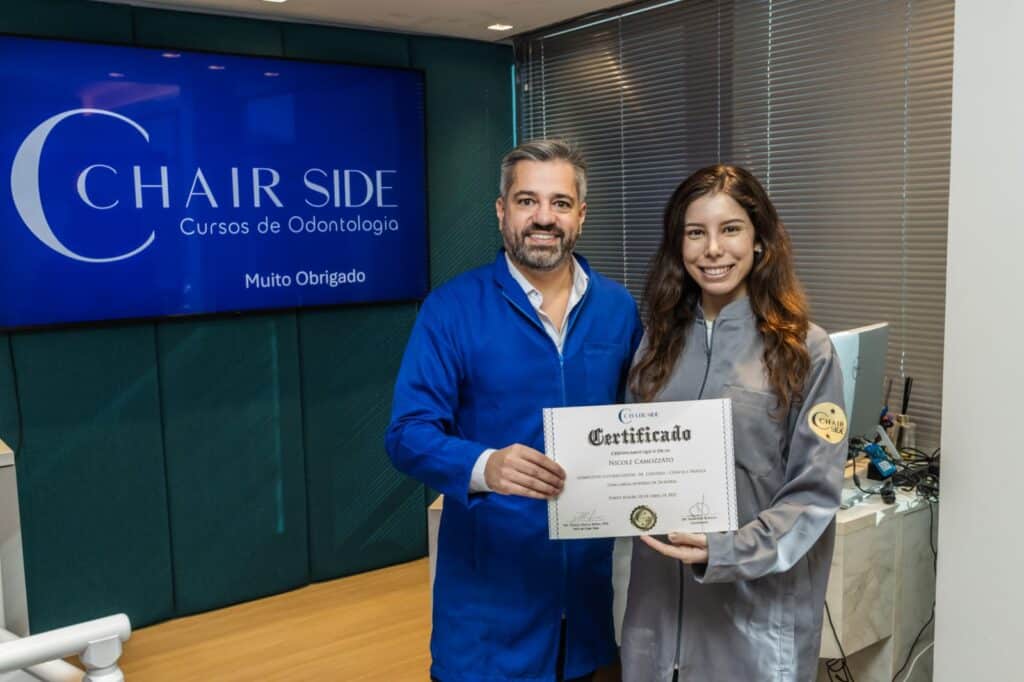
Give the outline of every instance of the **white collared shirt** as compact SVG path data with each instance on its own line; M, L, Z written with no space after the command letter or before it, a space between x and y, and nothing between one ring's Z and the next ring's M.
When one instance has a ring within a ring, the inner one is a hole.
M538 316L546 332L561 355L564 346L570 313L582 298L589 284L589 278L574 255L571 262L573 281L564 317L560 328L556 327L550 317L542 310L543 294L534 287L513 262L506 251L505 256L510 275L520 285ZM472 470L469 488L470 493L492 491L485 479L484 472L488 458L496 449L489 448L481 453Z
M582 298L588 286L589 278L574 255L571 263L573 280L568 302L561 328L557 328L549 316L542 309L543 295L522 273L515 265L507 253L505 253L506 262L510 273L526 294L531 304L537 313L548 335L555 344L560 355L563 349L568 320L571 312Z

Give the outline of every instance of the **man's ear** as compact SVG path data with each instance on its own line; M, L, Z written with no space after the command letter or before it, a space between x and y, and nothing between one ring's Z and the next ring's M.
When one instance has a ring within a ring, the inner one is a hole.
M504 199L500 195L495 202L495 207L496 215L498 219L498 227L500 232L502 222L503 222L505 210Z
M586 216L587 209L587 205L584 201L580 206L580 231L581 235Z

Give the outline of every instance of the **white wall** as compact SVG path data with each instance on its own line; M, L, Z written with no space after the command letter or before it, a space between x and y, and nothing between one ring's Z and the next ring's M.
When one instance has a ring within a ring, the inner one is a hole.
M1024 278L1024 40L1024 3L1017 0L960 0L956 6L945 348L937 622L934 679L939 682L1023 680L1018 655L1024 645L1024 543L1021 532L1024 515Z

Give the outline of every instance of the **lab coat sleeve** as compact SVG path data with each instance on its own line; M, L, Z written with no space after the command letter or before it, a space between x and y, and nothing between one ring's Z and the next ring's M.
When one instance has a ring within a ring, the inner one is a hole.
M456 302L444 300L442 292L438 291L427 298L418 316L404 354L394 390L392 417L385 436L386 449L394 466L404 473L443 493L446 498L468 506L479 500L479 495L470 495L470 482L474 464L488 446L462 437L455 418L459 402L459 388L464 369L462 349L451 329L451 313L458 310Z
M757 517L734 532L708 534L709 563L693 566L697 581L711 583L755 579L769 574L785 572L805 555L831 523L840 504L844 463L848 452L845 434L834 443L817 433L808 420L827 403L838 405L844 412L842 375L837 357L829 339L819 328L814 338L809 337L808 345L812 361L803 402L793 408L788 423L790 435L784 482L768 506Z

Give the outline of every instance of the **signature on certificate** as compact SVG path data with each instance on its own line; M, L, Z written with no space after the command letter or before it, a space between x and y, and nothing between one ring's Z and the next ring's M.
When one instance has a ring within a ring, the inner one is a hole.
M606 519L598 514L597 510L591 511L581 511L576 513L569 521L569 525L597 525L604 524Z
M712 518L713 518L710 506L706 502L705 497L703 494L700 500L689 507L688 512L690 521L699 522L706 522Z

